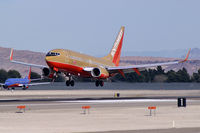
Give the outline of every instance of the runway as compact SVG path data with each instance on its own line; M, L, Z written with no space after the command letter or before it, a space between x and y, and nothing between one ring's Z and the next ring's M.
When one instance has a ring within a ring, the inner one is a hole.
M169 106L176 107L177 105L177 99L136 99L138 100L132 99L134 100L128 99L130 100L87 100L69 101L50 101L36 102L32 101L20 102L1 102L0 105L1 109L0 112L6 112L15 111L17 106L22 105L26 105L26 107L30 110L37 110L46 109L50 110L57 109L81 109L81 107L85 105L89 105L93 108L107 108L124 107L124 108L128 107L132 107L136 108L136 107L140 108L141 107L156 106L162 107L163 106ZM195 105L200 105L200 100L187 100L187 102L188 106Z
M97 132L89 132L92 133L199 133L200 129L200 128L177 128L179 129L175 128L170 128L172 129L158 129L142 130L136 130L120 131L113 131Z
M18 90L13 92L9 91L1 91L0 96L0 132L9 133L14 133L18 132L23 133L67 133L78 132L84 133L88 132L117 133L128 133L132 132L139 133L147 133L145 131L163 133L172 131L179 132L184 131L184 132L188 131L194 133L200 132L199 126L200 120L199 109L200 111L200 106L199 90L169 90L102 90L30 90L24 91ZM187 97L187 108L177 108L177 97L183 97ZM26 107L25 113L16 113L19 111L16 107L20 105L25 105ZM149 106L156 106L155 115L150 116ZM83 114L82 106L91 106L89 113ZM120 98L114 98L114 93L120 93Z
M78 100L72 99L74 100L68 99L61 99L57 100L52 99L44 100L36 99L32 100L28 99L29 100L23 100L1 101L0 104L1 109L0 112L8 112L14 110L12 109L16 109L16 106L21 105L26 105L29 109L30 110L38 110L45 109L52 110L56 108L57 109L67 109L80 108L84 105L89 105L93 107L94 108L105 108L110 107L108 108L121 107L140 107L157 106L161 106L159 107L166 106L171 106L176 107L177 105L177 99L163 99L165 98L160 99L156 98L157 99L150 98L152 99L144 99L140 98L134 99L128 98L130 99L124 99L126 98L120 99L117 98L113 99L76 99ZM200 100L198 99L187 99L187 104L188 106L193 105L200 105Z

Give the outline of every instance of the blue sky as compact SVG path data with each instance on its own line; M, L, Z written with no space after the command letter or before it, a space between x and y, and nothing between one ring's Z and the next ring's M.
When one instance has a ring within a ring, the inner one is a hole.
M154 51L165 50L186 49L196 47L200 47L200 0L70 0L72 1L64 0L0 0L0 47L11 47L17 49L29 50L43 52L47 52L52 49L59 48L69 49L78 51L92 55L98 55L107 54L111 48L118 32L121 26L125 26L125 34L123 48L123 52L128 51Z

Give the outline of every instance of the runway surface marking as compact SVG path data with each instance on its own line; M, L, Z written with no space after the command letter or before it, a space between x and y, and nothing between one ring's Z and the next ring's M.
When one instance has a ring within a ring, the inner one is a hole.
M178 100L174 99L122 99L120 100L84 100L68 101L58 101L56 102L67 103L136 103L140 102L138 103L145 102L175 102ZM188 100L191 101L193 100Z
M118 99L120 100L81 100L65 101L52 101L48 103L20 103L9 104L3 103L5 104L0 104L0 107L10 107L18 105L36 106L54 106L65 105L69 105L85 103L97 104L108 103L147 103L152 102L150 103L155 102L177 102L177 99L125 99L127 100L123 99L124 100L120 99ZM189 102L194 102L199 100L186 100Z
M73 105L74 104L79 104L77 103L52 103L48 104L50 103L45 104L43 103L39 104L41 103L33 104L35 103L30 104L22 103L18 103L14 104L4 104L0 105L0 107L10 107L20 105L33 106L46 106L44 105L49 106L65 105L68 104L69 106L69 104Z

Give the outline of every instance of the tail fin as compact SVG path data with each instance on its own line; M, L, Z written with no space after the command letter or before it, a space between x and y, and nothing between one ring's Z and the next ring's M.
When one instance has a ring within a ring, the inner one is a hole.
M11 49L10 57L10 61L14 60L13 59L13 49Z
M31 67L30 67L28 76L26 77L29 79L31 79Z
M122 26L115 41L113 46L110 52L107 56L103 57L103 59L108 60L115 64L115 66L118 66L119 64L121 52L122 44L123 43L124 31L125 27Z

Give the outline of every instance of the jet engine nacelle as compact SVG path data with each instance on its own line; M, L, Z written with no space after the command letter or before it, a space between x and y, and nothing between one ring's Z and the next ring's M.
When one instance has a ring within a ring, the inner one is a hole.
M97 77L101 76L101 70L98 68L93 68L91 72L91 74L93 77Z
M46 77L50 77L48 76L51 74L51 70L48 68L46 67L42 69L42 75Z

